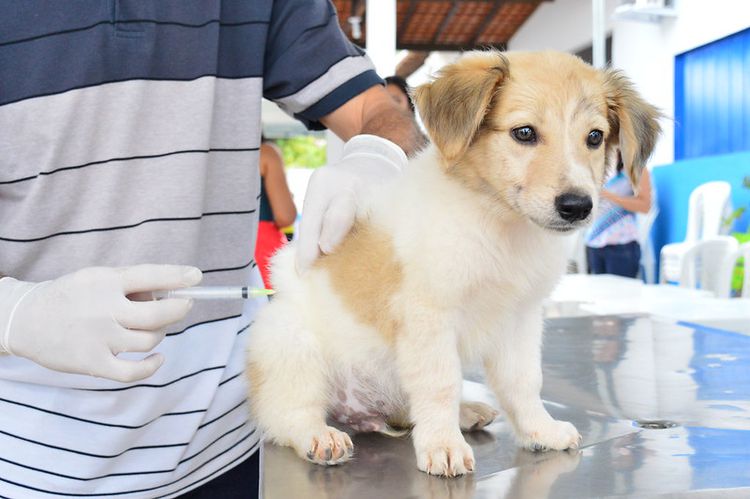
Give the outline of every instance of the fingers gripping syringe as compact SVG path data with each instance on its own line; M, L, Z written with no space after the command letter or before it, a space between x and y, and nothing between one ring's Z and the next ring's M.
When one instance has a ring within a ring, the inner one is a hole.
M247 287L231 286L198 286L165 291L156 291L152 292L153 299L179 298L201 300L219 300L248 299L263 296L268 296L274 294L274 290L268 289Z

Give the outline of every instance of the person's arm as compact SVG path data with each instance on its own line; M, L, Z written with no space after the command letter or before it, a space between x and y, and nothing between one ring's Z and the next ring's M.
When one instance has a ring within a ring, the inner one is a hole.
M426 139L418 128L412 115L403 111L396 105L382 85L376 85L356 96L331 113L321 118L321 122L343 140L347 141L354 136L360 134L374 135L387 139L401 147L408 156L412 156L426 143Z
M651 209L652 197L650 175L648 170L644 169L641 175L637 192L634 196L620 196L604 189L601 195L605 198L627 210L633 212L646 213Z
M274 146L270 144L261 144L261 150L260 167L264 182L265 191L270 204L276 226L283 228L293 224L296 218L297 213L293 198L287 183L282 157Z
M413 155L425 144L426 140L417 127L413 117L398 108L382 86L376 85L351 98L333 111L321 117L320 122L346 141L342 156L338 162L316 171L309 182L304 204L296 255L297 267L299 271L307 270L321 253L332 253L349 231L357 215L359 202L368 190L400 173L407 162L406 154Z

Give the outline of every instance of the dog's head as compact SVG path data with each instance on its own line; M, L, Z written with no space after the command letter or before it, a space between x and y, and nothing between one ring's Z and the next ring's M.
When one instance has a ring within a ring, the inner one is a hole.
M480 194L489 196L504 209L509 208L546 229L563 232L577 228L589 221L607 170L613 165L620 150L627 173L635 187L660 131L658 110L643 100L624 76L613 70L598 71L573 55L558 52L508 53L490 51L471 53L441 71L437 79L416 89L414 98L425 126L442 159L446 171Z

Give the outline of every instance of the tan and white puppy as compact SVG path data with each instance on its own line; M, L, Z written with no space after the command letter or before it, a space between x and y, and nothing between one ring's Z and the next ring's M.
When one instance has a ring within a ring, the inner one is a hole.
M566 257L561 236L588 223L606 172L620 149L634 186L659 133L658 111L639 97L625 77L615 71L598 71L569 54L474 52L442 70L436 81L416 89L415 101L433 144L410 162L402 177L372 194L352 232L335 253L323 257L301 278L294 270L294 247L281 250L271 267L276 295L251 328L248 349L248 371L254 417L274 443L293 447L301 457L320 464L338 464L351 458L353 448L349 435L326 424L327 416L360 430L382 430L390 426L411 428L419 469L434 475L460 475L474 470L473 452L460 431L487 425L496 414L482 404L461 404L462 361L482 360L487 379L523 446L534 450L577 448L582 437L570 423L553 420L541 402L542 303L565 270Z

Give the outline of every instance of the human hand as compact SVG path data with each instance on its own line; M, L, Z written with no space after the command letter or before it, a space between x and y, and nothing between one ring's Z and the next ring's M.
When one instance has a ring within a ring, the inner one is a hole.
M130 382L151 376L164 362L162 354L153 354L141 360L126 360L116 357L120 352L148 352L160 343L165 334L162 328L183 318L191 308L193 302L183 299L172 299L139 302L128 299L127 295L132 293L168 290L196 285L203 279L200 270L194 267L171 265L139 265L119 268L99 267L86 268L51 281L33 283L7 278L0 279L0 348L10 354L26 358L42 366L61 372L90 375L123 382Z
M600 196L605 199L614 202L615 200L614 198L616 197L611 191L604 189L601 190Z
M296 255L297 270L301 273L308 269L320 254L332 252L349 232L353 225L358 212L359 205L364 195L373 185L382 183L399 174L407 163L407 158L403 150L393 143L383 138L371 135L359 135L354 137L345 144L342 158L338 163L321 168L315 171L310 180L305 198Z

